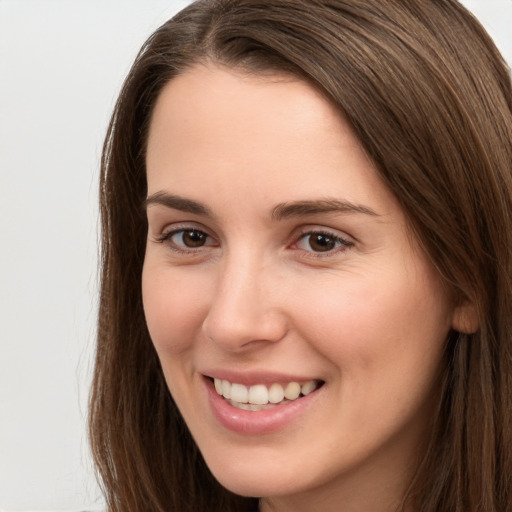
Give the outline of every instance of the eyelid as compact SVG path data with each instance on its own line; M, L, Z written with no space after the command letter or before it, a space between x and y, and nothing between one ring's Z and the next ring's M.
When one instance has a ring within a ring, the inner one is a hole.
M355 241L354 238L345 233L338 230L321 226L304 226L294 235L293 242L288 246L293 248L293 246L298 244L309 235L322 235L327 236L339 243L339 246L327 251L318 251L295 248L295 249L307 254L310 257L318 258L325 257L325 258L334 256L349 249L355 245Z
M287 248L301 252L305 257L314 258L325 258L332 257L349 249L356 244L355 238L340 230L319 225L307 225L301 227L293 233L291 242L287 244ZM166 225L157 235L153 236L153 241L159 243L167 245L169 249L176 253L196 255L204 251L220 245L216 236L212 234L210 230L203 225L193 221L187 222L178 222ZM316 251L312 248L308 250L297 245L309 235L323 235L328 237L335 241L337 245L334 248L323 251ZM177 244L170 239L175 235L187 231L196 231L205 234L211 242L195 247L189 247L184 244Z
M208 238L212 239L214 238L205 231L197 228L188 228L184 227L186 228L181 228L173 229L164 233L163 233L157 237L158 242L159 241L164 241L168 240L178 233L193 232L195 232L203 234L207 236Z
M193 221L186 221L182 222L178 222L170 223L165 224L163 228L154 231L158 231L157 237L161 237L163 238L167 236L171 233L175 233L180 231L193 230L203 232L209 236L215 238L212 234L210 230L200 223Z
M196 254L207 248L218 246L218 243L215 237L210 232L210 231L200 224L193 222L180 222L165 226L159 233L152 238L154 242L167 245L169 249L177 253L188 254ZM188 231L195 231L205 235L215 243L209 243L195 248L193 247L181 246L171 241L172 237L179 233L187 232Z

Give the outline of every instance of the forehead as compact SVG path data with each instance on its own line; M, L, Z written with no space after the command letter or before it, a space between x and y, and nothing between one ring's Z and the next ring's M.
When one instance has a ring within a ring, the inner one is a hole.
M348 123L329 101L315 88L306 82L293 77L280 75L258 77L223 68L201 65L190 69L167 84L158 98L150 126L147 155L147 165L149 194L164 190L204 201L217 194L232 192L278 203L286 201L338 195L349 201L366 202L369 196L389 195Z
M154 142L155 129L162 128L164 124L169 128L176 127L184 135L201 137L207 131L215 130L218 135L228 134L231 128L236 128L236 133L240 133L240 128L247 130L259 130L261 135L278 133L282 136L286 135L291 125L297 138L304 134L304 128L317 126L319 120L329 131L333 122L337 124L341 116L319 91L304 81L288 75L255 75L212 65L196 65L170 81L163 89L156 103L150 128L150 142ZM201 121L200 126L196 122L199 114ZM199 129L204 126L204 132ZM201 143L207 142L202 138Z

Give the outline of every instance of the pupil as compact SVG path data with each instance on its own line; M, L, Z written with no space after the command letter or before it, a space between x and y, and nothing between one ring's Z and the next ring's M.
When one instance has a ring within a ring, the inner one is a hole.
M193 231L183 232L183 240L184 244L188 247L199 247L204 245L205 240L205 236L202 232L191 230Z
M321 234L317 234L312 236L310 240L310 246L316 251L321 252L325 252L333 249L335 245L335 241L330 237L326 235Z

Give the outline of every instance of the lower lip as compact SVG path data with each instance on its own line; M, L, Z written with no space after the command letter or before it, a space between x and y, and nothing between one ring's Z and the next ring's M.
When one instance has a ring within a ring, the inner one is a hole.
M269 409L258 411L249 411L237 408L229 404L227 400L217 393L212 383L209 379L205 379L209 402L214 415L221 425L227 429L240 434L251 435L260 435L274 432L283 429L289 425L300 420L301 416L305 414L311 406L319 397L323 388L319 388L306 396Z

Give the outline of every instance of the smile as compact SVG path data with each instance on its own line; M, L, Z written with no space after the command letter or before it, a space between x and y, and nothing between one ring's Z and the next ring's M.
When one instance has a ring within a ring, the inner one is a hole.
M232 406L240 409L252 411L259 411L269 409L296 400L301 397L308 395L321 386L322 382L315 380L310 380L302 383L296 382L289 382L283 385L280 383L273 383L268 387L263 384L258 384L250 386L214 378L214 384L217 394L223 396L229 403Z

